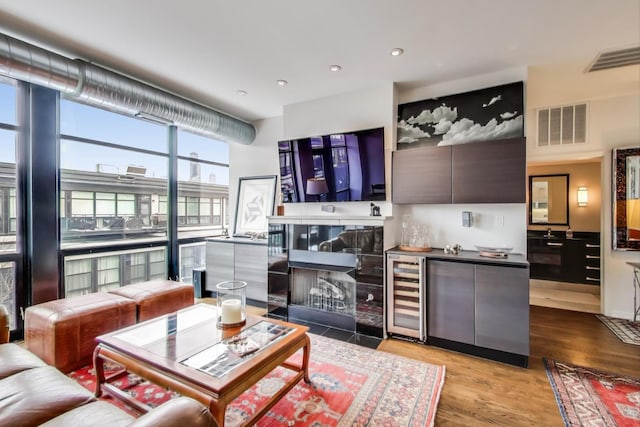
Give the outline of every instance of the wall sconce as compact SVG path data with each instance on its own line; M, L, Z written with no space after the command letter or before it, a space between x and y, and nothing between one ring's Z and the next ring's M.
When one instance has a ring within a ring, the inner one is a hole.
M587 187L580 186L582 187L578 187L577 194L577 198L578 206L581 207L586 207L588 204L588 191Z

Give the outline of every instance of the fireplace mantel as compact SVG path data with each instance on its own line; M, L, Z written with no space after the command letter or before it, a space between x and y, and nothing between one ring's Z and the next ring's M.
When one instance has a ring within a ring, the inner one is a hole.
M321 225L352 225L375 226L383 226L385 222L393 218L389 216L337 216L329 215L307 216L269 216L268 220L270 224L298 224Z

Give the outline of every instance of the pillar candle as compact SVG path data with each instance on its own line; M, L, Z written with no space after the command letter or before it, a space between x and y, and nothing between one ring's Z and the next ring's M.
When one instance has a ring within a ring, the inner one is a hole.
M238 323L242 321L242 312L241 301L236 299L230 299L222 302L221 309L221 323L225 324L229 324Z

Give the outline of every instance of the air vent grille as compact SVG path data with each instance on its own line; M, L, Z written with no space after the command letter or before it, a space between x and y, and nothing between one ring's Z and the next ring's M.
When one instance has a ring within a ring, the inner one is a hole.
M640 46L632 47L618 50L600 53L586 71L589 72L614 68L630 65L635 65L640 64Z
M587 110L587 104L572 105L548 108L538 110L538 132L537 143L538 147L551 146L566 145L586 142Z

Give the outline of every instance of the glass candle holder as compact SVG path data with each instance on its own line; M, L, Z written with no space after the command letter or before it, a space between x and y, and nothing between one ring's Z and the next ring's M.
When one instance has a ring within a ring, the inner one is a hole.
M219 315L217 325L221 328L233 328L240 327L246 324L246 289L247 283L243 281L225 281L217 284L217 306Z

